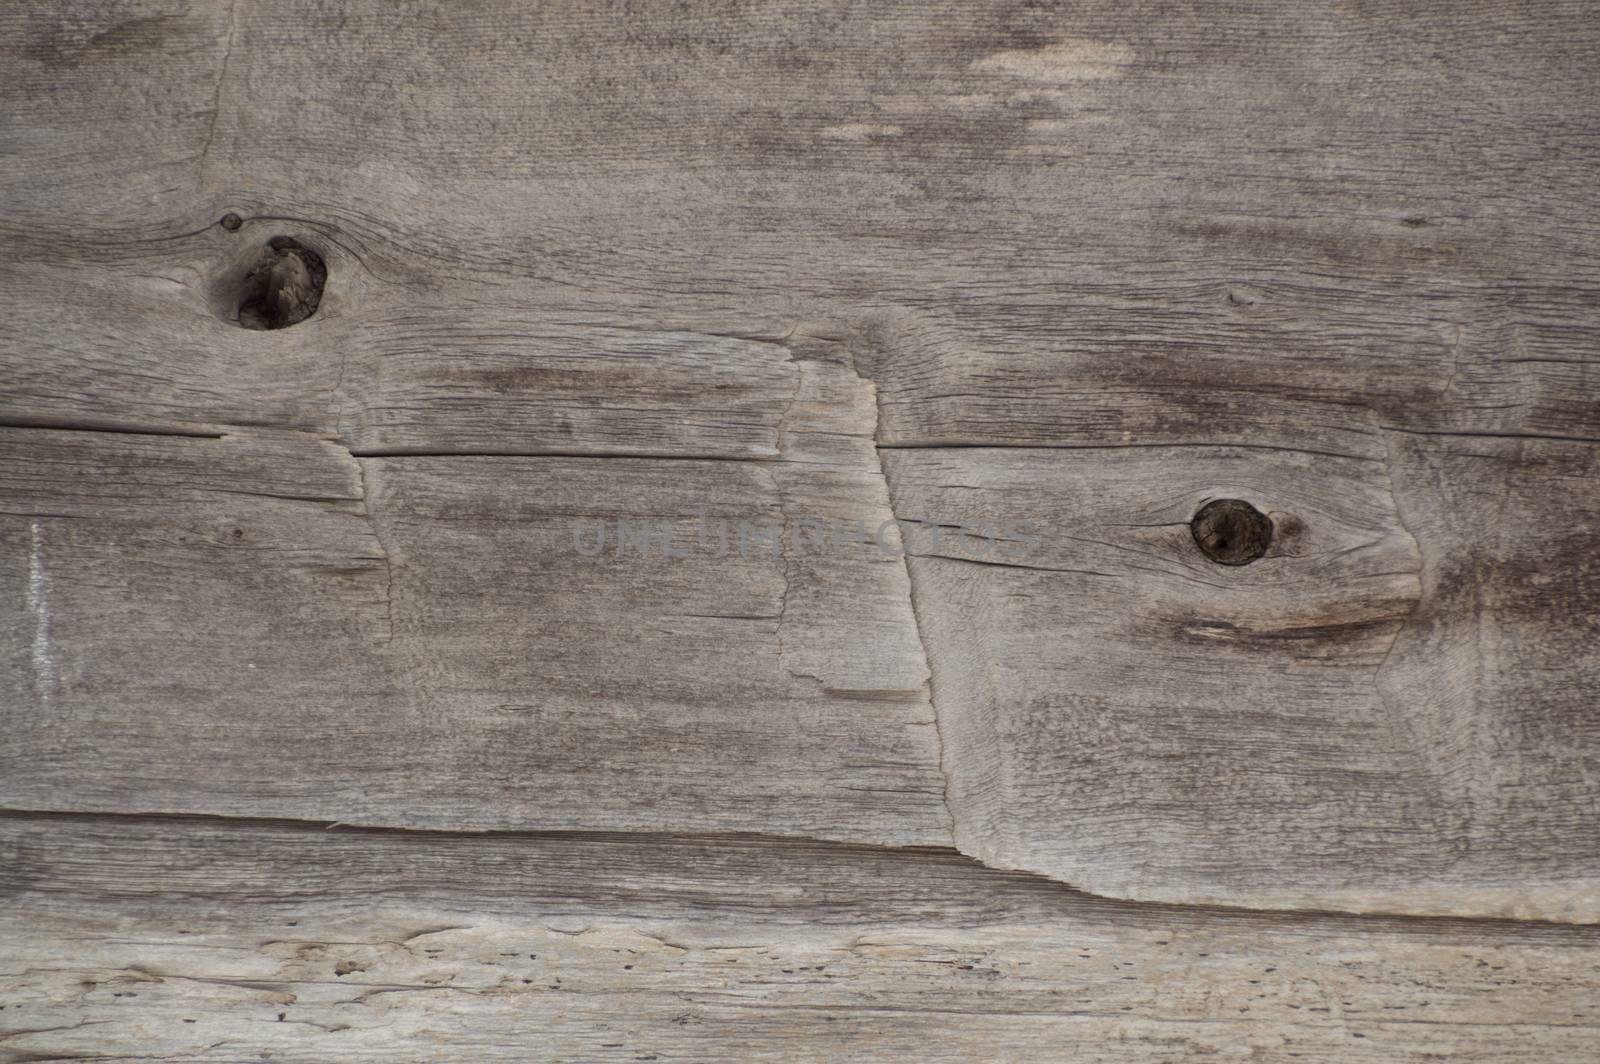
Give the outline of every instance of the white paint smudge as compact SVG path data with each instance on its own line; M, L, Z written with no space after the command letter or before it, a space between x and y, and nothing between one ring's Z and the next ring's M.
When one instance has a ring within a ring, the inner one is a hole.
M1126 44L1085 39L1066 39L1049 44L1041 48L1002 51L976 61L972 66L976 71L1000 74L1045 83L1059 83L1114 78L1122 75L1135 59L1135 50Z
M29 612L35 621L31 655L34 685L42 701L47 705L56 687L57 671L52 652L47 578L44 565L41 523L32 521L30 528L29 576L27 594Z

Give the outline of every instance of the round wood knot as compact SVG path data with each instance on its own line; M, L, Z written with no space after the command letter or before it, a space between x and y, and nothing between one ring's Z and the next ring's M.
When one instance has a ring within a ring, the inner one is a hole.
M224 229L230 232L236 231L242 227L242 218L236 213L232 212L228 212L221 217L220 224Z
M1207 503L1193 517L1190 526L1195 543L1208 558L1220 564L1234 566L1249 564L1263 556L1272 540L1273 526L1269 518L1248 503L1237 499L1221 499Z
M244 277L238 308L238 323L248 329L280 329L300 323L313 315L320 303L327 274L326 266L320 254L288 237L273 237Z

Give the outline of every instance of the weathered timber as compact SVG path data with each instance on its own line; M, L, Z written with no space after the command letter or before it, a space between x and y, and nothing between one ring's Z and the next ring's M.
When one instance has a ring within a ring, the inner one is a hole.
M925 667L901 562L862 552L787 559L782 545L697 544L700 525L776 524L785 505L887 515L882 478L849 470L806 476L803 494L784 490L782 468L745 462L566 459L353 459L337 445L299 435L182 438L2 429L6 595L20 604L5 691L5 805L23 808L285 816L399 827L758 831L879 843L938 845L950 839ZM671 532L678 557L617 538L628 527Z
M0 10L0 801L5 842L0 1059L1070 1059L1589 1060L1595 921L1600 919L1600 253L1596 82L1600 26L1579 0L1311 6L1124 3L628 5L26 0ZM648 521L686 543L702 522L899 526L910 555L782 542L773 550L584 554L574 532ZM1195 514L1228 498L1272 521L1261 557L1208 558Z
M1266 1061L1585 1060L1593 1056L1600 931L1539 924L1246 913L1135 905L1085 897L1041 878L990 870L948 851L903 851L742 837L374 832L280 822L32 816L0 817L7 965L0 977L0 1058L239 1061L595 1060L1168 1061L1198 1056Z

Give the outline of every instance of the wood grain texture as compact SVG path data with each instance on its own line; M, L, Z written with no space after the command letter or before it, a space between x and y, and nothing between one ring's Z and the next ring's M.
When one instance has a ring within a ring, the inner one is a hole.
M1593 928L1238 913L1114 903L955 855L1149 903L1600 921L1600 585L1600 257L1595 18L1582 0L1336 6L1041 2L588 4L25 0L0 11L0 539L0 806L9 806L1 1057L31 1059L1170 1059L1592 1060ZM661 519L682 535L702 513L763 524L905 522L911 558L780 544L747 557L583 557L572 523ZM281 331L237 326L244 275L272 237L292 237L328 263L317 314ZM1269 555L1237 570L1206 562L1184 528L1199 504L1226 496L1253 502L1278 523ZM1032 536L956 528L1026 521ZM435 833L321 831L334 822Z
M582 459L352 459L336 445L298 435L196 439L9 429L4 436L6 599L16 605L7 673L4 806L285 816L391 826L759 831L894 844L942 844L950 839L925 669L901 563L864 553L789 560L783 545L698 544L699 526L762 529L782 521L785 503L888 514L881 477L815 472L796 496L761 463L681 461L664 471L651 461ZM652 534L649 548L618 540L629 526ZM680 556L664 556L657 534L671 534Z
M910 559L946 742L958 846L991 864L1040 871L1109 896L1217 902L1246 895L1267 905L1595 919L1597 898L1585 871L1598 845L1585 804L1595 798L1582 767L1596 743L1575 678L1596 665L1587 626L1539 592L1555 584L1552 559L1572 559L1564 593L1583 599L1597 545L1591 501L1562 487L1593 482L1593 447L1521 440L1526 480L1509 490L1505 518L1522 532L1498 538L1492 564L1478 554L1483 503L1451 494L1400 493L1403 507L1438 505L1428 522L1413 524L1396 507L1386 461L1224 447L1031 450L1014 449L898 450L886 453L896 514L917 525ZM1246 497L1268 513L1278 530L1266 558L1244 567L1216 566L1197 549L1188 518L1214 497ZM1496 603L1491 612L1439 601L1452 593L1425 562L1497 574L1464 582ZM1475 617L1494 634L1468 651L1495 679L1480 682L1463 662L1459 624ZM968 526L933 541L930 516ZM1503 455L1506 442L1473 440L1469 454ZM1001 532L1033 524L1031 543Z
M837 477L875 480L878 462L864 446L1245 447L1235 485L1274 485L1280 449L1365 463L1358 491L1381 495L1405 461L1395 441L1453 433L1595 439L1592 214L1583 210L1591 143L1562 116L1589 99L1570 90L1595 40L1577 5L1477 5L1448 23L1417 10L1328 13L1172 12L1137 7L821 10L774 5L755 12L632 12L620 19L570 6L481 5L445 28L441 11L284 4L233 9L17 13L14 134L4 415L15 423L223 434L257 426L329 437L357 455L625 455L769 460L778 513L795 516ZM137 181L187 165L188 180L110 200L99 193L106 171L57 156L58 130L172 64L175 48L214 42L212 109L204 125L155 107L142 118L162 135L106 142ZM1549 798L1565 811L1520 841L1476 840L1540 865L1565 894L1538 901L1451 897L1425 907L1575 915L1592 908L1594 830L1567 822L1575 795L1592 795L1592 745L1574 677L1566 723L1525 740L1576 749ZM1393 748L1334 761L1390 782L1355 800L1363 818L1393 798L1392 863L1414 879L1472 841L1462 781L1405 779ZM332 278L317 317L288 331L248 332L230 322L239 274L267 238L287 232L324 255ZM1298 893L1244 873L1273 861L1194 829L1137 891L1275 905ZM1243 657L1246 714L1308 698L1304 671L1282 678L1279 640L1205 648L1179 625L1170 644L1105 644L1181 674L1187 661ZM550 681L512 646L375 680L420 699L478 701L472 670L518 677L504 697ZM1357 662L1310 701L1351 699L1333 720L1422 715L1407 699L1379 703L1372 656L1395 642L1386 627L1421 598L1385 593ZM1355 896L1311 881L1325 848L1302 838L1305 884L1326 905L1414 906L1409 887ZM973 853L1002 853L997 837L1062 814L1047 801L959 833ZM1326 567L1286 576L1321 581L1335 611L1365 594L1360 570ZM1252 604L1254 631L1305 628L1302 605L1289 593ZM1381 509L1435 510L1437 489L1417 480ZM1490 723L1539 678L1533 671L1478 705ZM1201 468L1173 474L1174 490L1196 500L1222 489ZM1232 878L1176 872L1178 852L1206 851ZM615 84L663 86L646 108L618 112ZM1069 755L1038 733L1027 755L1050 777ZM1049 828L1021 863L1051 869L1064 841ZM683 662L651 658L648 642L632 662L645 685ZM1587 528L1596 495L1579 487L1560 519ZM1031 620L1040 636L1084 617L1060 608ZM1490 757L1484 731L1444 741ZM1399 735L1448 725L1389 719ZM1549 625L1520 631L1537 657ZM784 573L803 590L811 577L788 559ZM823 442L836 473L810 469ZM887 64L875 34L901 41ZM900 678L847 681L900 691ZM1207 772L1200 753L1179 778Z
M0 972L0 1059L372 1061L477 1060L1176 1060L1196 1056L1273 1061L1592 1060L1599 957L1595 931L1535 924L1368 919L1174 909L1093 900L1039 878L990 870L948 851L902 851L733 837L372 833L305 825L172 819L13 816L0 820L6 945Z

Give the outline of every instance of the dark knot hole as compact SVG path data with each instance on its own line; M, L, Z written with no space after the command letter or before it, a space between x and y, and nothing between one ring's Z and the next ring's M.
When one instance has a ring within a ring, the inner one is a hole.
M1190 525L1193 538L1199 548L1209 559L1220 564L1234 566L1249 564L1263 556L1272 542L1273 524L1267 516L1248 503L1237 499L1220 499L1206 504L1194 516Z
M245 275L237 311L239 324L246 329L265 330L281 329L303 322L314 314L320 304L327 275L326 265L320 254L289 237L279 236L271 239Z

